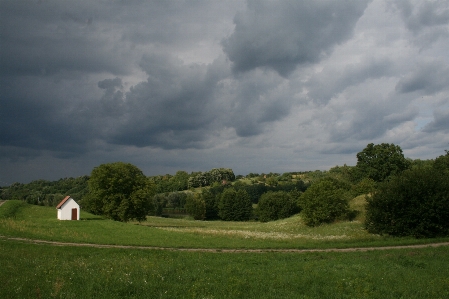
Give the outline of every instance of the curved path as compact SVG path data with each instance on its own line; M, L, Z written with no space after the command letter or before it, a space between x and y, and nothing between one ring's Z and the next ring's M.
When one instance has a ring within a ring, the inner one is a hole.
M11 240L39 244L45 244L57 246L89 247L100 248L112 248L135 249L142 249L161 250L176 251L199 252L226 253L263 253L270 252L293 253L324 252L362 252L378 250L403 249L425 248L432 247L449 246L449 242L435 243L412 245L391 246L375 247L336 248L322 249L230 249L186 248L173 248L167 247L145 246L119 245L94 244L88 243L79 243L63 242L40 240L23 238L0 236L1 239Z

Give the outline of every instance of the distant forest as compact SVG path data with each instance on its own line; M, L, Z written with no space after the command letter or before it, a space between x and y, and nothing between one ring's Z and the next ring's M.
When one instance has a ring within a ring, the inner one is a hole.
M241 175L235 176L232 170L225 168L213 169L209 171L188 173L184 171L179 171L173 175L167 174L147 177L156 194L167 197L172 193L183 192L197 188L208 187L214 192L221 192L225 188L231 186L237 189L243 189L250 195L252 203L257 203L261 195L269 191L284 191L288 192L294 190L304 192L311 183L320 179L330 176L345 180L354 184L361 179L354 175L356 166L336 166L327 171L316 170L310 171L279 173L250 173L245 176ZM31 204L46 206L56 206L65 196L69 195L80 202L88 192L88 184L89 176L85 175L75 178L62 178L56 181L36 180L26 184L14 183L9 186L0 187L0 200L19 199ZM434 160L414 160L408 159L412 167L430 167Z

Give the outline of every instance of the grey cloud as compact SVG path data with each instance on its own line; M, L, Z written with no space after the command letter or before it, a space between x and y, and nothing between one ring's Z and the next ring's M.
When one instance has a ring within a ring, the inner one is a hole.
M387 130L392 129L403 122L413 120L418 114L418 109L414 107L409 107L404 111L394 103L362 102L353 107L353 112L350 119L346 121L346 124L342 126L337 126L333 123L328 124L330 127L330 140L333 142L343 142L346 140L373 140L384 135Z
M114 37L92 25L92 16L86 12L86 3L64 3L57 1L44 2L40 5L35 2L11 1L2 1L2 10L0 8L2 52L0 63L1 73L11 75L50 75L63 71L110 72L116 74L123 74L129 71L127 61L130 55L124 55L125 49L114 46Z
M420 91L428 95L434 94L440 91L449 87L449 67L444 61L440 60L430 62L418 64L412 72L408 74L403 78L400 79L396 86L396 91L402 93L408 93L413 92Z
M321 104L329 102L332 98L351 86L357 85L369 79L377 79L392 74L393 70L393 63L390 59L384 58L379 59L368 59L359 63L346 65L340 69L334 68L325 68L320 72L316 74L307 82L308 96L314 101Z
M418 33L424 29L430 27L434 27L443 25L447 25L449 22L449 4L445 1L424 1L418 4L414 4L409 0L400 0L395 2L395 4L400 10L408 28L415 33Z
M216 102L214 96L214 91L220 76L216 71L213 76L209 76L214 68L212 64L208 66L195 64L185 65L180 60L168 55L147 55L142 59L141 66L148 76L147 80L134 86L125 95L122 114L108 140L112 143L125 144L140 146L153 146L165 148L175 148L202 147L201 142L206 138L205 134L221 111L216 108Z
M416 39L415 42L421 45L422 48L428 48L433 43L441 38L448 37L449 35L449 5L447 1L420 1L398 0L393 2L393 4L401 13L404 22L407 28L412 32Z
M255 70L244 74L244 76L240 75L235 78L232 85L227 87L228 89L226 99L230 104L227 111L228 116L225 124L229 127L235 128L237 135L242 137L246 137L261 134L269 123L280 120L289 114L289 110L292 104L292 95L290 90L284 86L285 80L274 72L268 71Z
M449 131L449 110L442 111L438 110L434 112L434 120L428 124L424 127L423 131L428 133L443 132L448 133Z
M343 42L351 36L355 25L367 6L369 1L330 1L324 0L308 2L292 0L279 2L267 1L248 1L248 6L246 11L237 15L234 20L235 30L232 35L223 41L223 49L234 64L234 71L248 71L260 67L265 67L273 69L283 76L288 76L299 64L316 63L325 55L330 53L335 45Z
M148 75L147 81L134 85L124 97L122 113L114 126L113 133L107 138L111 143L158 147L170 149L177 148L207 148L210 135L216 131L225 128L234 128L237 135L244 137L257 135L263 132L268 124L281 119L286 116L292 103L289 92L282 89L276 89L286 82L274 72L261 72L257 71L235 78L230 77L230 68L228 63L221 58L209 65L185 64L180 60L168 55L146 55L141 63L141 67Z
M85 90L73 88L70 84L63 80L50 81L43 77L35 78L31 77L19 78L10 78L0 77L0 85L7 87L2 89L0 96L2 100L0 104L0 146L12 146L40 150L49 150L61 153L66 156L75 155L86 152L88 140L94 133L95 129L88 129L92 124L90 115L80 109L80 102L75 101L79 97L86 97Z

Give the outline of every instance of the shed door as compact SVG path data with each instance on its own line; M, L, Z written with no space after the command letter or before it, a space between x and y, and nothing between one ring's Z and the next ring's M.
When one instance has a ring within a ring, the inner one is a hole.
M72 215L71 213L72 217L71 215L71 220L79 220L76 218L78 218L77 216L78 212L77 214L77 209L75 208L72 209Z

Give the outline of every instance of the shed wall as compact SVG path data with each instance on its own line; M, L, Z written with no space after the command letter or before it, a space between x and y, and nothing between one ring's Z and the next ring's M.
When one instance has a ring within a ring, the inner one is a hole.
M66 201L60 209L58 209L58 219L63 220L71 220L72 210L74 208L78 209L77 210L77 220L81 219L80 218L80 209L78 204L71 198L70 199Z

